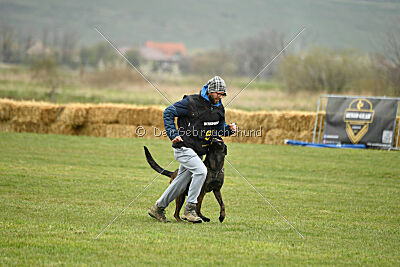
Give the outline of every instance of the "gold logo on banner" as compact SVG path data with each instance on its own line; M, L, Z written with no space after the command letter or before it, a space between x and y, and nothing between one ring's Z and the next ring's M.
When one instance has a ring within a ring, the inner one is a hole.
M350 103L349 107L345 110L344 117L344 122L346 122L346 132L350 140L353 144L357 144L368 131L369 127L369 124L373 122L374 112L372 105L370 101L366 99L355 99Z

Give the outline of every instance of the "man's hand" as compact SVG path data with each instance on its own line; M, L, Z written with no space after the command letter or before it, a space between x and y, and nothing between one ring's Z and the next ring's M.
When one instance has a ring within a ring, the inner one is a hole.
M172 144L173 143L183 142L183 140L181 136L177 136L172 140Z
M231 130L234 134L237 130L237 127L235 123L233 123L229 124L230 131Z

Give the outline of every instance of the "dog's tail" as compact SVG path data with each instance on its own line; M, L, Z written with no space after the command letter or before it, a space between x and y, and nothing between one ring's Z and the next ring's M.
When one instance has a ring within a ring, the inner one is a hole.
M144 146L145 153L147 161L152 168L157 172L164 175L169 177L171 178L174 173L164 169L156 163L146 146Z

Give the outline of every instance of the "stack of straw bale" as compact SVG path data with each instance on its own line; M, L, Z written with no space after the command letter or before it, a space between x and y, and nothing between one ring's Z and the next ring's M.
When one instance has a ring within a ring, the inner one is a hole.
M245 134L241 136L231 137L232 141L254 143L277 144L282 144L285 139L292 139L306 141L312 141L312 132L314 128L315 120L315 114L310 112L247 112L235 110L227 110L226 114L227 120L236 122L241 130L245 131ZM258 131L261 130L262 134L262 137L257 136L246 134L250 130Z
M25 101L21 102L14 101L6 99L0 99L0 131L21 132L49 133L49 126L57 120L57 115L60 110L60 106L42 102Z
M59 134L80 135L84 135L104 137L137 137L136 130L139 125L146 130L145 138L150 138L154 135L153 133L164 129L162 116L164 108L153 106L146 107L131 105L103 104L96 105L88 104L79 104L57 105L42 102L22 101L17 101L6 99L0 99L0 131L19 132L52 133ZM166 138L165 135L157 138Z
M103 137L138 137L136 130L140 125L146 132L143 138L159 138L168 139L165 135L160 137L160 131L164 130L163 119L163 107L153 106L142 106L115 104L76 104L58 105L41 102L25 101L15 101L7 99L0 99L0 131L19 132L52 133L56 134L83 135ZM292 139L304 141L311 141L315 122L315 114L311 112L247 112L236 110L226 110L226 123L235 122L241 131L236 135L225 139L232 142L275 144L283 144L284 139ZM318 114L324 119L325 113ZM397 118L397 126L400 118ZM317 130L319 131L319 124Z

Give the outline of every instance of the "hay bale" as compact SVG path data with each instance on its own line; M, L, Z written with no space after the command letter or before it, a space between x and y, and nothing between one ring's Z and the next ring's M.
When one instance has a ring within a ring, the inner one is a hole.
M290 130L291 128L290 122L291 118L292 118L290 113L285 112L281 112L277 114L276 115L276 121L277 125L276 127L277 129L281 129L285 131Z
M289 131L281 129L273 129L269 131L268 131L265 136L264 141L265 144L283 144L285 139L293 139L298 140L305 137L304 133L300 133L296 131Z
M124 109L122 107L118 105L107 104L103 104L101 105L90 105L88 108L88 114L87 118L89 123L102 124L116 124L120 121L118 119L120 111Z
M147 112L147 116L144 117L148 119L143 121L143 125L154 126L160 128L160 127L164 127L163 115L164 109L162 109L158 107L148 107L146 111Z
M84 125L87 121L88 107L83 105L77 104L71 104L66 106L59 116L61 121L66 125L71 126L76 128Z
M239 126L237 132L233 135L229 137L227 137L223 138L227 140L230 142L251 143L259 143L259 144L263 143L263 136L265 132L259 125L258 129L256 128L242 128Z
M154 136L154 126L146 125L145 126L141 126L146 130L146 134L143 136L142 137L138 136L136 137L141 138L152 139L161 138L159 137Z
M296 134L298 135L293 138L296 140L298 140L306 142L312 142L313 136L313 135L312 131L307 130L303 131L302 131Z
M139 125L140 123L138 115L137 108L135 107L126 107L119 113L118 118L119 123L125 125Z
M229 109L226 112L225 119L227 123L231 123L234 122L239 126L240 126L244 128L248 128L247 124L249 123L250 117L250 113L248 112L241 111L237 110Z
M303 120L302 113L298 112L282 112L278 117L278 127L287 131L300 131L303 126L304 121Z
M159 136L155 136L154 133L154 126L131 125L109 124L104 124L106 129L105 132L105 136L108 137L114 137L119 138L123 137L134 138L145 138L149 139L160 138L164 138L165 140L165 137ZM142 127L141 128L139 132L138 127Z
M312 131L314 127L315 119L315 114L314 114L310 112L302 112L298 114L298 118L297 120L298 122L297 131L303 131L305 130Z
M266 112L262 114L264 118L259 118L259 120L263 129L267 132L268 131L272 129L276 129L279 128L278 123L278 119L279 113L277 112Z
M41 120L40 120L42 124L48 125L57 121L57 117L60 111L61 107L54 105L52 106L45 106L41 107Z
M137 107L135 113L135 124L138 125L142 125L142 126L146 125L150 125L152 124L148 117L149 117L148 110L148 108L144 107Z
M106 136L109 137L116 137L120 138L121 137L125 137L129 138L136 137L135 132L136 127L131 125L110 124L107 124L106 129Z
M107 131L107 124L87 124L78 130L78 135L82 135L100 137L106 137Z
M51 104L43 102L27 101L16 101L5 99L1 99L0 104L0 120L11 120L21 122L29 122L49 124L56 120L58 105Z
M21 123L28 122L39 123L41 120L41 111L40 104L39 104L32 102L25 101L23 102L15 102L15 103L12 107L11 115L13 121Z
M263 130L264 131L268 130L268 125L266 122L270 115L270 113L266 112L257 112L252 115L252 118L254 125L253 127L258 128L261 126Z
M264 143L267 144L276 144L277 142L276 140L280 139L280 136L284 134L284 131L281 129L272 129L267 132L264 138Z
M259 118L257 118L258 123L262 125L263 129L267 131L274 129L282 129L288 131L299 131L304 129L308 129L312 130L314 127L314 114L310 112L278 112L268 112L260 113Z
M167 140L170 140L168 136L167 137L167 133L164 128L164 127L151 126L149 134L153 135L152 136L152 138Z
M48 133L55 134L76 135L80 134L79 133L79 129L75 128L70 125L67 125L63 123L61 121L59 122L54 123L48 126Z
M6 99L0 99L0 121L6 121L11 119L12 106L12 104L13 106L15 101L13 101Z
M258 129L260 125L259 126L259 121L262 120L260 116L259 115L263 116L263 114L260 114L255 112L251 112L251 113L244 114L244 119L246 120L243 125L246 129L250 130L251 129Z
M42 128L40 124L30 121L13 121L10 125L13 132L23 132L42 133L47 133L46 128Z
M144 107L130 106L126 106L121 109L118 115L118 120L119 124L128 125L154 126L159 127L164 127L163 120L163 113L164 109L157 107Z
M304 118L302 113L298 112L291 112L289 113L285 113L287 122L286 126L287 126L286 130L300 132L303 126L304 122Z
M13 130L10 123L8 122L4 122L0 121L0 132L12 132Z
M22 101L2 100L0 105L2 106L2 118L8 120L9 124L8 130L11 130L17 132L26 132L45 133L49 133L49 125L56 120L58 106L56 105L41 102L27 101Z

